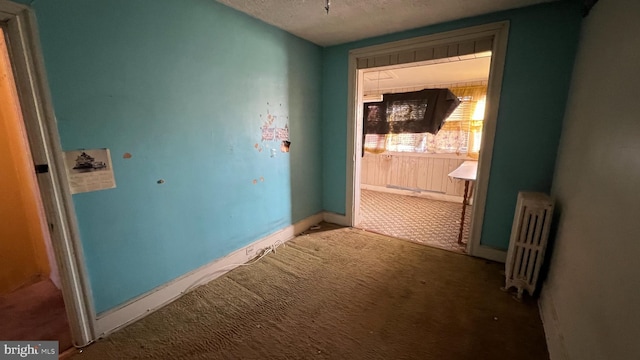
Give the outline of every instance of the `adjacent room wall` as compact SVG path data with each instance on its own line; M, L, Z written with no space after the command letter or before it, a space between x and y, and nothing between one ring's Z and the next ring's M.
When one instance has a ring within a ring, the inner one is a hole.
M640 181L640 103L633 98L640 93L640 45L638 15L640 11L640 3L621 0L607 0L598 2L584 21L573 75L553 188L560 214L559 224L548 277L542 292L541 306L552 359L594 360L599 359L635 359L640 353L638 338L640 331L640 284L637 258L640 253L640 197L637 192Z
M481 243L499 249L507 250L515 204L518 191L525 190L550 192L556 155L581 18L581 1L563 1L486 15L326 48L323 52L323 182L324 186L323 203L325 210L345 215L346 173L348 52L353 49L493 22L510 20L510 30L504 75Z
M0 28L0 220L0 287L0 295L6 294L21 287L48 277L50 273L49 263L43 235L38 189L28 148L13 76L7 50L4 34Z
M35 10L63 150L110 148L117 188L73 195L96 312L102 313L265 236L322 210L321 112L321 48L210 0L63 0L35 0L31 4ZM280 141L262 141L262 127L288 127L292 144L290 153L280 152Z

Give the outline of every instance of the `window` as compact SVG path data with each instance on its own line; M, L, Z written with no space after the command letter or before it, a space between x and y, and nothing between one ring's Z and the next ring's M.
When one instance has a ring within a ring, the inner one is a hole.
M435 135L428 133L374 134L366 134L364 141L365 151L372 153L381 153L386 151L399 152L454 154L463 154L475 157L479 153L486 94L486 86L470 86L466 87L454 87L450 89L458 98L461 102L454 112L447 118L439 132ZM420 111L419 107L415 109L407 107L406 111ZM394 118L388 121L396 121Z

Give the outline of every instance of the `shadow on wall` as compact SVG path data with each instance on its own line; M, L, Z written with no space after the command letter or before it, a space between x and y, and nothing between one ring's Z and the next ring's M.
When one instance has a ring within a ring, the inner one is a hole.
M548 276L557 238L560 229L560 225L563 218L562 215L562 202L556 198L555 203L552 222L551 225L548 242L546 248L545 256L544 261L540 270L538 281L538 289L535 290L539 293Z
M288 152L280 152L279 155L288 157L290 166L291 212L291 220L292 224L323 210L322 203L322 141L321 112L322 90L322 49L317 46L297 38L293 41L287 42L286 51L289 106L288 110L290 133ZM313 56L300 57L294 46L296 42L304 42L306 47L313 47L311 52ZM305 67L300 66L302 62L306 63Z

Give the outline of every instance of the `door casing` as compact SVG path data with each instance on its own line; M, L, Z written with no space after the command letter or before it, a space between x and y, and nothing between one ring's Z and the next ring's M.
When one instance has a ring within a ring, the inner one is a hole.
M506 261L506 252L482 245L480 241L484 216L498 112L509 30L509 21L498 22L377 45L351 50L349 54L348 77L347 172L346 187L345 222L351 226L356 226L359 219L361 168L361 159L359 155L362 144L363 123L357 120L362 118L362 109L357 105L362 103L362 93L358 87L362 85L363 71L357 66L361 61L369 58L410 51L429 46L437 46L443 44L461 43L490 37L492 41L492 56L487 91L486 110L482 138L482 147L479 158L477 178L473 198L474 210L472 214L470 235L467 247L467 254L500 262Z
M85 346L94 340L94 310L78 231L76 214L74 210L63 160L61 147L43 61L37 29L35 16L28 6L4 0L0 0L0 23L4 27L12 66L25 127L34 165L48 165L48 172L37 174L38 183L60 276L63 296L70 328L75 347Z

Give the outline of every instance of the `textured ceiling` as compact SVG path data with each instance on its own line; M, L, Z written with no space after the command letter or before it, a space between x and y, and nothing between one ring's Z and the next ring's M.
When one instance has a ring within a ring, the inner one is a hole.
M488 13L546 2L554 0L331 0L329 15L324 10L325 0L217 0L222 3L307 40L322 46L334 45L371 37Z

